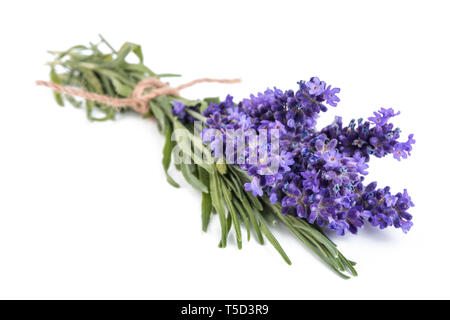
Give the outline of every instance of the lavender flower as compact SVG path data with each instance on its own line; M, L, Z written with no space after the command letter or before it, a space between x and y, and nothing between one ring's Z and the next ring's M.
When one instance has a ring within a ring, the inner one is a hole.
M180 101L174 100L173 103L172 114L176 116L183 123L190 123L196 120L195 119L195 118L188 114L187 109L191 109L195 110L198 106L190 106L188 107Z
M381 108L378 112L374 112L375 117L369 117L368 120L372 122L376 125L378 126L382 126L386 124L390 118L391 118L401 113L399 112L395 113L393 109L391 108L387 109Z
M267 90L235 104L229 95L221 104L211 104L203 113L208 127L221 130L227 129L244 130L278 130L279 138L279 156L261 159L249 154L247 146L243 161L238 164L251 177L251 181L243 186L255 196L267 195L271 203L280 203L283 213L305 218L310 223L333 230L340 235L355 233L367 223L382 229L392 226L408 232L412 225L409 209L414 206L406 190L402 193L391 194L389 187L377 189L375 181L364 186L364 177L367 173L368 165L371 156L382 157L392 153L397 160L409 156L414 142L413 135L409 135L407 142L399 142L400 130L389 123L390 119L400 113L390 109L382 108L366 121L361 119L350 121L349 126L343 126L341 117L337 117L333 123L320 130L316 130L316 121L320 113L327 111L325 104L336 106L340 100L336 95L341 89L332 87L315 76L308 81L300 81L298 91L282 91L276 88ZM276 173L268 172L268 168L276 160L280 167ZM267 151L273 148L270 143L258 147ZM224 141L228 138L224 133Z
M246 183L245 182L244 187L246 191L251 191L254 196L261 196L263 195L263 191L260 186L259 183L259 181L255 176L250 183Z
M328 86L323 95L326 102L328 104L334 107L336 107L338 102L341 100L335 95L340 92L340 89L338 88L331 88L331 86Z
M324 92L325 90L325 82L318 80L320 79L316 77L312 77L310 81L306 83L306 87L308 88L308 93L313 96L318 96Z
M394 147L394 158L400 161L402 157L403 158L405 159L409 156L412 149L412 144L416 143L415 142L413 138L413 134L408 135L408 141L407 141L403 143L397 143Z
M174 100L173 102L173 106L172 113L177 116L181 118L184 118L186 114L185 109L185 105L182 103L178 101Z

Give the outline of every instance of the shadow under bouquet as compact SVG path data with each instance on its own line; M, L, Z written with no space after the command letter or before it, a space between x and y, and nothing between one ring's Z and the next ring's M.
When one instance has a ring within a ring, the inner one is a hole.
M144 65L141 46L126 42L119 50L115 50L103 37L99 43L88 46L75 46L63 52L51 52L56 59L49 63L51 82L37 82L52 88L58 104L63 105L65 100L78 107L84 103L73 96L83 97L87 116L92 122L114 119L116 113L134 111L146 118L154 117L165 139L162 163L168 182L176 188L180 185L167 173L172 161L187 182L202 193L201 213L202 227L206 231L212 215L217 214L221 227L220 248L226 247L229 235L233 232L238 248L242 248L243 237L250 241L251 233L262 245L266 239L289 265L290 259L269 229L275 224L280 223L327 265L344 278L357 274L354 268L355 263L345 257L323 231L329 229L341 236L350 233L356 234L365 224L382 229L393 226L408 232L412 225L412 217L407 211L414 205L407 192L392 193L389 187L378 188L376 182L365 183L370 157L383 157L390 154L397 160L408 157L415 141L411 133L405 142L400 142L400 130L388 121L397 114L394 110L382 108L366 120L352 120L345 126L339 116L332 123L321 129L316 128L317 118L330 107L336 107L340 100L337 95L341 91L314 77L307 81L299 81L295 90L268 89L236 103L229 94L223 101L217 98L190 100L180 97L179 90L200 82L236 82L226 80L200 79L173 89L159 79L178 75L170 74L157 74ZM139 58L139 63L130 63L125 59L133 53ZM93 115L98 110L104 113L100 119ZM102 46L107 48L107 52L100 50Z

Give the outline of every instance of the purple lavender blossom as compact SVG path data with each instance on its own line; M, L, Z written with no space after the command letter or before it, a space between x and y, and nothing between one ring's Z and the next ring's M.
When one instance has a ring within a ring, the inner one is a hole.
M325 90L325 82L321 81L320 80L318 77L312 77L306 84L307 89L308 87L308 92L309 94L314 96L318 96L324 92Z
M391 194L389 187L378 189L376 182L364 185L364 176L368 174L368 163L371 156L382 157L392 153L397 160L409 156L415 140L411 134L406 142L399 142L400 130L389 123L390 119L399 114L392 109L382 108L366 121L360 119L350 121L349 126L343 126L341 117L336 117L335 121L321 130L316 130L316 123L320 112L328 111L324 103L334 107L341 100L335 95L340 92L340 88L333 88L314 76L309 82L299 81L299 91L282 91L276 88L267 90L235 104L231 96L227 96L226 100L219 104L211 104L203 113L208 127L221 130L227 129L244 130L279 130L279 156L260 158L246 153L245 160L238 164L252 178L244 187L255 196L268 196L271 203L280 203L282 214L289 214L303 218L310 223L333 230L340 235L351 233L356 234L365 223L383 229L391 226L402 229L405 233L409 231L412 225L409 209L414 206L406 190L402 193ZM279 164L278 172L274 173L267 170L274 160ZM271 144L258 147L267 151L271 149Z
M183 103L176 100L173 101L173 106L172 113L180 118L184 118L186 114L185 107L185 106Z
M389 120L391 118L401 113L399 112L395 113L393 109L391 108L388 109L382 108L377 112L374 112L375 117L369 117L368 120L372 122L376 125L378 126L382 126L386 124Z
M353 160L355 164L356 170L359 173L363 175L367 175L369 173L365 170L370 166L367 165L366 160L365 158L361 156L361 152L359 151L357 151L353 156Z
M323 154L323 159L324 159L326 163L324 167L326 169L337 169L341 167L342 157L342 155L338 152L334 150L330 150L332 151L328 151Z
M258 180L258 178L254 177L250 183L246 183L245 182L244 187L246 191L251 191L254 196L261 196L263 195L263 191L260 186Z
M238 120L239 120L239 126L244 130L250 129L252 125L251 118L245 114L241 114Z
M279 165L284 169L287 171L290 171L290 166L295 163L294 162L292 153L282 150L281 153L278 158L279 160Z
M173 100L173 104L172 113L174 115L183 123L191 123L195 121L195 118L190 115L187 111L188 109L192 110L197 108L199 106L187 106L181 102L176 100Z
M331 88L330 84L326 89L323 95L326 102L328 104L334 107L336 107L338 102L340 101L339 97L336 96L336 94L340 92L340 88Z
M268 128L274 130L278 130L280 134L282 134L286 133L285 126L285 125L280 122L281 121L276 120L273 122L269 123L269 124Z
M405 159L409 156L412 149L412 144L416 143L415 142L413 138L413 134L410 134L407 141L403 143L397 143L394 147L394 158L400 161L402 157L403 158Z

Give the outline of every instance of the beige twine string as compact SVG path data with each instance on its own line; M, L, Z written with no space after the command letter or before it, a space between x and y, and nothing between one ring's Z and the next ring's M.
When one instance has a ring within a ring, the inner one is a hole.
M209 82L218 83L236 83L240 82L240 79L215 79L207 78L197 79L187 83L178 86L174 88L156 78L146 78L139 82L134 89L130 98L115 98L104 95L88 92L83 90L65 86L50 82L40 80L36 81L37 85L49 87L55 91L69 95L83 98L100 103L109 105L117 109L128 106L138 113L145 114L149 111L149 101L161 95L179 96L179 91L197 84ZM153 89L147 93L145 93L149 89Z

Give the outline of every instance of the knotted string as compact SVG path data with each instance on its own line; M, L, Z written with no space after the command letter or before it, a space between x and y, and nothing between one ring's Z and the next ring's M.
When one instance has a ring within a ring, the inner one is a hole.
M85 99L112 106L117 109L129 106L135 111L140 114L146 114L149 110L149 101L161 95L179 96L179 91L195 85L199 83L213 82L214 83L236 83L240 82L240 79L217 79L205 78L197 79L187 83L178 86L174 88L156 78L146 78L139 82L135 87L130 98L116 98L105 95L90 92L75 88L64 86L53 82L49 82L40 80L36 81L37 85L49 87L55 91L72 96L80 97ZM147 89L151 89L150 91L146 93Z

